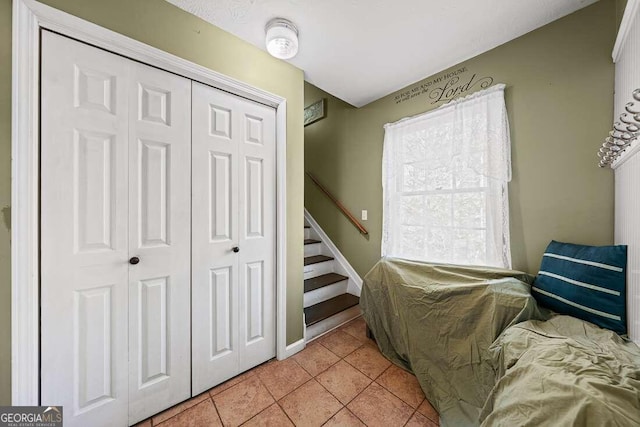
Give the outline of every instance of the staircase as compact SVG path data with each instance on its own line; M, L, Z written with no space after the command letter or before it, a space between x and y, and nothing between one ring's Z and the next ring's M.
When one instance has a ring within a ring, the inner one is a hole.
M346 260L342 261L335 259L337 250L315 223L313 228L309 225L310 219L306 213L304 236L304 309L306 328L305 338L309 341L331 330L356 317L360 314L359 303L359 288L354 282L358 281L360 277L352 278L355 273L349 265L345 266Z

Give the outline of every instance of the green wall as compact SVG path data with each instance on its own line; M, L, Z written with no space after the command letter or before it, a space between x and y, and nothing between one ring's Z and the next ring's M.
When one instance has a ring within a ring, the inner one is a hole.
M305 106L323 97L328 99L327 118L305 127L305 171L311 172L358 218L362 209L368 209L369 221L362 221L371 234L369 239L363 238L307 177L305 191L305 206L319 223L360 275L364 275L380 257L382 218L381 162L384 124L433 109L443 102L433 104L425 93L396 104L396 96L450 72L466 67L466 71L460 74L461 83L473 75L493 77L494 82L507 84L506 100L511 128L513 179L509 186L512 258L514 269L536 272L544 249L551 239L596 245L611 244L613 240L613 175L610 169L598 169L596 152L612 125L613 108L614 68L611 57L615 37L616 9L613 0L603 0L586 8L361 108L356 109L309 84L305 84Z
M302 313L303 217L303 132L302 121L303 99L303 72L287 63L273 58L259 49L162 0L45 0L44 3L132 38L281 96L287 99L287 276L287 342L291 343L303 337ZM0 405L10 404L10 269L9 228L4 215L10 204L10 133L11 37L11 0L0 0Z

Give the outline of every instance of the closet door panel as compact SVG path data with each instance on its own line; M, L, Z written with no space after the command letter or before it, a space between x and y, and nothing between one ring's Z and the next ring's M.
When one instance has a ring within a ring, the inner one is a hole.
M245 100L237 117L243 135L237 140L241 167L239 178L240 194L239 203L240 215L238 260L240 273L239 286L241 305L240 328L243 332L240 347L241 371L246 370L270 358L275 356L275 286L276 222L275 209L276 205L275 142L275 109Z
M193 395L197 394L236 375L239 371L238 346L238 288L236 284L239 276L236 253L232 249L238 245L238 155L235 136L242 132L234 118L237 113L234 97L220 98L218 90L193 82L192 133L192 246L192 325L192 357Z
M129 423L135 423L190 397L190 238L191 86L190 80L147 66L132 62L129 90L130 111L129 116L129 256L139 258L139 263L129 265Z
M193 83L193 247L192 254L193 286L193 392L197 393L213 386L275 356L275 117L276 110L198 83Z
M127 251L127 177L128 65L125 59L44 30L42 35L41 118L41 405L64 405L65 426L125 425L127 421Z

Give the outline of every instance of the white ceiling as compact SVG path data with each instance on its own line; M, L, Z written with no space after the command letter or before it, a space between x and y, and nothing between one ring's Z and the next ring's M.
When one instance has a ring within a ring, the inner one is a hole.
M264 37L264 26L272 17L282 17L293 21L299 28L300 52L290 62L305 72L305 80L355 106L360 107L406 86L502 44L592 3L597 0L166 0L181 8L265 50Z

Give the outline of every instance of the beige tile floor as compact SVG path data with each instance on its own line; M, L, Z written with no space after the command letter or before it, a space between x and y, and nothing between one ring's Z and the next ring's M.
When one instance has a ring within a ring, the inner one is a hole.
M138 427L233 426L271 426L275 427L296 426L382 426L386 427L405 426L438 427L438 415L426 399L414 376L390 363L379 351L374 342L366 338L363 318L358 318L333 332L312 342L301 352L286 360L265 363L202 394L167 410L139 424Z

